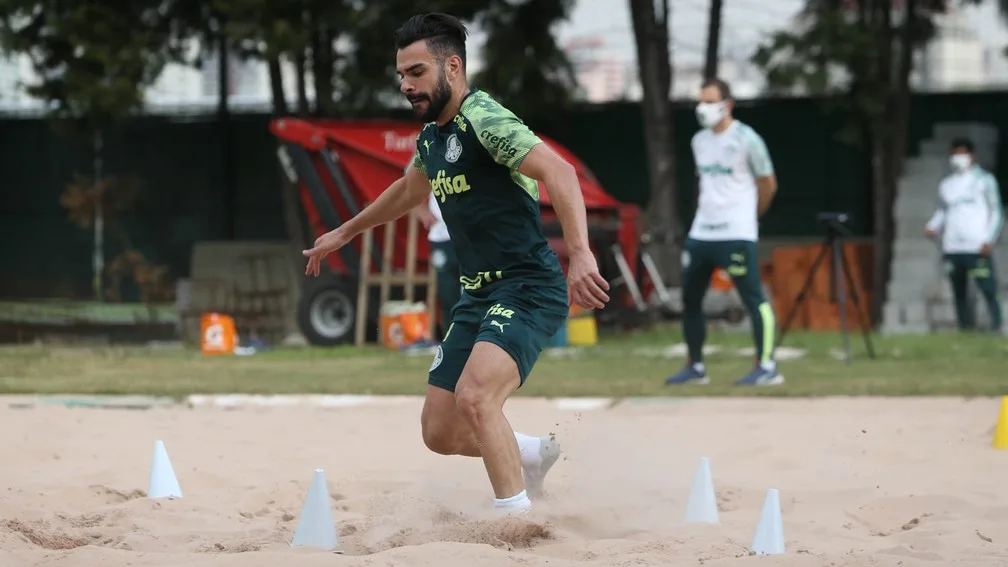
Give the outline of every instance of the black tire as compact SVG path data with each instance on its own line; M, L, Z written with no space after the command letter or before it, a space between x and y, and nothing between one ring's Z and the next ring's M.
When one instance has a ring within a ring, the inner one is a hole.
M354 337L357 303L357 279L330 275L315 279L308 280L303 290L298 304L297 317L299 329L310 344L317 346L332 346L352 342Z

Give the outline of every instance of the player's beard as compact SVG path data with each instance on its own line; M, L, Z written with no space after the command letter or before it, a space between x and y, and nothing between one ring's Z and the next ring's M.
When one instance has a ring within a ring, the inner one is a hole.
M443 73L439 77L438 81L434 87L433 92L429 95L425 93L408 97L408 99L411 103L417 101L426 101L428 104L426 110L416 113L421 121L425 123L435 121L445 109L452 97L452 87Z

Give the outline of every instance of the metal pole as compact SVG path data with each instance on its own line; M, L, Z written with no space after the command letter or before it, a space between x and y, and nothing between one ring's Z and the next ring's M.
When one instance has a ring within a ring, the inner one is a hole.
M102 291L103 283L104 257L104 221L103 208L102 169L103 164L101 155L103 144L101 131L96 129L93 136L94 170L94 179L96 198L94 217L93 277L92 283L94 296L97 301L103 301L103 295Z

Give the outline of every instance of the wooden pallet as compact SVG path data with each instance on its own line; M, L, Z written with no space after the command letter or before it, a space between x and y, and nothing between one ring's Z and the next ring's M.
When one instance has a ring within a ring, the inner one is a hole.
M379 305L384 305L390 298L392 285L403 287L404 302L413 302L416 292L416 286L426 284L426 305L432 329L436 320L436 272L432 262L428 262L427 274L416 274L419 217L412 210L407 216L407 240L405 270L392 270L395 253L395 234L397 221L391 221L383 225L383 249L380 270L373 273L371 260L374 246L374 229L367 229L362 236L355 332L355 345L361 348L365 343L366 329L370 292L373 287L379 287Z

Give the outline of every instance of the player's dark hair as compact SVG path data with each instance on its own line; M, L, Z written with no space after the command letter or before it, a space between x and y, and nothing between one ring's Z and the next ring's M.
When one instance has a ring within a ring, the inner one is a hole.
M709 87L715 87L719 90L722 100L732 100L732 95L730 87L727 82L719 78L710 78L705 80L702 86L702 90Z
M950 146L950 150L965 149L967 152L972 153L974 152L974 146L971 140L967 137L957 137L952 140Z
M397 49L402 49L418 41L426 40L429 49L441 63L452 55L457 55L462 59L464 69L466 62L466 47L465 43L468 31L464 24L456 17L442 13L429 13L412 16L395 31L395 41Z

